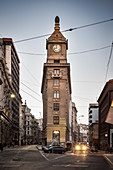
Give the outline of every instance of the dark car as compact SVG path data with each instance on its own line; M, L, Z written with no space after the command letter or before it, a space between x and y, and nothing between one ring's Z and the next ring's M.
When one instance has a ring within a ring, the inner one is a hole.
M61 145L57 145L55 146L49 146L44 148L44 152L49 153L65 153L66 149L62 146Z
M98 152L98 150L96 146L92 146L90 150L92 152Z
M49 149L52 145L48 145L50 146L42 146L42 149L44 152Z

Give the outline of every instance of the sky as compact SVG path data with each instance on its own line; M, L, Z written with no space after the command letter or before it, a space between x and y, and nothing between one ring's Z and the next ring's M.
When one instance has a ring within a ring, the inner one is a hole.
M26 101L28 106L31 110L31 113L37 118L43 117L42 102L41 89L43 70L43 65L46 61L46 40L50 36L44 36L44 37L21 42L15 42L17 41L30 38L48 34L52 34L54 30L54 20L57 15L60 19L60 29L61 31L72 28L78 27L111 19L113 19L113 0L55 0L0 0L0 38L12 38L18 54L20 61L20 93L22 97L23 105ZM83 123L88 124L88 113L89 103L96 103L106 82L113 78L113 54L112 54L108 68L107 65L110 55L111 47L113 40L113 21L108 22L79 29L76 29L70 32L64 32L63 34L68 40L68 47L67 58L71 68L72 101L75 102L76 107L78 111L77 115L78 119L78 123ZM99 49L101 50L91 51L94 49ZM104 47L108 48L100 49ZM31 53L29 54L23 54L25 53Z

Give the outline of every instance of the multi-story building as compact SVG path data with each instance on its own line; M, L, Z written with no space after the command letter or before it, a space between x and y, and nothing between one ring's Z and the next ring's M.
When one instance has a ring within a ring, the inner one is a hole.
M37 119L39 126L39 135L38 133L39 137L39 142L41 145L42 141L42 135L43 123L43 118L38 118L40 119Z
M24 124L21 128L21 130L23 126L24 127L24 131L23 134L25 134L21 137L23 140L23 144L30 144L39 143L39 127L38 123L39 125L38 120L34 117L35 116L31 114L31 109L29 108L28 107L26 103L26 100L24 105L22 105L22 113L21 111L22 115L21 117L24 121L23 125ZM21 121L22 123L22 120Z
M98 104L96 103L94 104L89 104L89 142L90 146L95 146L93 145L98 146Z
M89 104L89 126L93 123L98 123L98 104L96 103L94 104Z
M79 142L84 142L85 143L90 142L88 140L89 126L85 124L79 124L79 129L80 131L79 136L80 134L79 138Z
M77 142L78 138L78 130L77 125L78 127L77 122L77 110L75 106L75 104L76 103L72 102L72 140L74 144Z
M0 72L2 79L3 82L1 86L0 87L0 95L1 115L0 119L2 122L4 121L5 123L1 123L1 131L0 129L1 137L1 142L4 143L15 142L15 144L18 144L19 140L19 59L14 45L12 39L8 38L3 38L1 39L0 40L0 55L1 67ZM10 98L10 94L13 93L15 94L15 97L12 101ZM5 125L6 124L8 125Z
M67 56L68 42L65 37L64 37L60 31L59 23L59 19L58 15L55 19L55 29L51 36L47 39L46 45L47 53L47 61L44 65L43 74L42 86L41 90L43 101L43 140L44 144L50 144L53 140L57 140L58 143L67 144L65 143L71 139L69 137L71 132L70 121L71 107L71 91L70 70L70 65L67 61Z
M109 123L109 120L107 123L106 119L108 115L108 112L112 103L113 99L113 79L106 82L106 83L100 95L98 100L99 108L99 145L100 149L104 149L104 150L108 148L109 146L109 148L113 148L113 123ZM113 122L113 118L112 117L111 122Z
M19 116L19 145L21 145L25 144L24 138L25 134L25 113L24 115L25 111L24 113L24 107L22 105L22 99L20 95L19 109L20 107L19 111L20 109Z
M31 109L28 108L26 104L25 113L25 135L26 143L30 144L31 142L32 144L33 136L32 123L32 118Z

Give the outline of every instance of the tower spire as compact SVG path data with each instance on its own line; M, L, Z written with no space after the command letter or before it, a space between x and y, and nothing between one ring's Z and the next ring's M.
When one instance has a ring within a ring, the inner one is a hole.
M56 16L55 19L55 30L60 30L60 26L59 28L60 23L59 25L60 20L58 16Z

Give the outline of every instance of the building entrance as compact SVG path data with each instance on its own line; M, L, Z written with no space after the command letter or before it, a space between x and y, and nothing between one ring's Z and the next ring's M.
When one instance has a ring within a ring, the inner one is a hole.
M60 131L56 131L58 130L54 131L53 132L53 137L52 144L54 145L58 145L60 142Z

